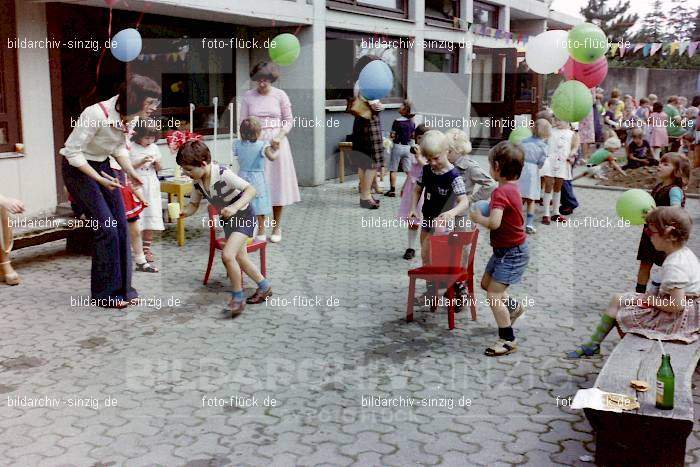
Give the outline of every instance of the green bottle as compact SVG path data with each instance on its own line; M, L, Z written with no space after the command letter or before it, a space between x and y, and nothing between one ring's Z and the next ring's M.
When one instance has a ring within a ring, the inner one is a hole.
M670 360L670 355L665 353L662 357L662 361L657 373L657 379L656 408L663 410L671 410L674 406L674 395L675 379Z

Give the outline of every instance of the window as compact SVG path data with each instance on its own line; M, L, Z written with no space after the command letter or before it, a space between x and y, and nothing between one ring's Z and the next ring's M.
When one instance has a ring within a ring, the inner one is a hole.
M459 48L455 47L452 51L445 49L425 49L424 54L424 72L458 73L458 62Z
M129 72L154 77L160 84L163 90L161 111L164 131L177 128L177 122L181 128L189 128L190 103L195 105L193 116L194 130L202 134L213 134L215 116L213 98L218 97L217 116L219 133L229 132L230 116L227 106L235 99L235 76L233 72L233 57L234 49L228 46L230 39L214 39L208 36L206 40L215 41L227 47L214 48L202 43L202 39L185 39L181 38L165 39L144 39L143 44L142 56L129 63ZM148 28L144 28L144 34L148 34Z
M351 11L369 13L393 17L404 18L408 18L408 0L328 0L326 5L330 8L341 9Z
M498 28L498 13L499 11L497 6L475 1L473 3L473 23L483 25L493 28Z
M15 144L21 142L21 135L17 77L17 62L15 49L7 46L9 40L14 40L16 36L14 28L14 0L0 0L0 10L5 12L4 18L0 23L0 40L2 44L0 48L0 101L0 152L11 152L15 150Z
M389 95L383 101L389 103L400 103L406 96L407 62L407 47L410 40L405 38L364 36L340 32L329 32L327 36L326 53L326 99L328 105L345 105L346 99L353 98L354 75L354 67L360 57L370 54L378 56L388 64L394 73L394 86ZM382 41L381 45L385 46L387 42L393 42L403 47L376 47L378 41Z
M455 28L460 28L460 0L425 0L425 13L426 23L431 25L448 26Z

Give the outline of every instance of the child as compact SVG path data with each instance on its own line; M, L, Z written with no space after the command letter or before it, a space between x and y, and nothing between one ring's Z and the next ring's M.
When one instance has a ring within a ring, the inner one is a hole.
M447 131L446 134L449 146L448 155L449 162L453 164L460 174L464 182L466 192L468 196L469 203L471 204L477 201L488 199L493 191L496 187L496 183L486 171L473 159L469 157L472 147L467 135L464 131L455 128ZM466 230L467 223L465 215L462 220L458 220L456 223L457 230Z
M154 261L154 256L151 249L152 240L154 231L164 231L160 185L157 172L161 169L160 161L161 157L160 152L155 144L160 134L157 128L155 120L139 121L134 130L133 144L129 147L131 163L142 181L143 185L140 190L135 190L146 202L140 217L140 225L143 248L146 261L150 263Z
M669 124L669 117L663 110L663 105L659 102L653 103L652 112L649 117L650 135L650 144L653 149L653 157L658 160L660 158L661 148L665 148L669 143L667 128Z
M658 169L658 176L660 183L655 186L651 193L657 206L685 206L684 190L689 178L690 171L688 159L677 153L666 153L661 159ZM653 263L660 266L664 263L665 254L655 249L650 237L643 231L640 241L637 257L640 263L636 288L637 293L645 293Z
M402 106L399 110L400 117L395 120L392 125L390 136L393 143L389 165L390 177L390 188L384 195L392 198L396 196L395 190L398 170L400 169L407 173L410 171L410 143L416 127L413 119L415 115L412 111L412 102L405 99Z
M418 232L422 219L420 217L414 221L408 217L411 210L411 203L417 180L419 179L424 166L427 162L420 151L420 144L424 134L429 130L425 125L421 124L416 127L414 134L414 140L416 144L410 148L412 158L410 167L400 193L401 198L399 207L398 218L409 221L408 234L408 247L402 257L407 260L412 260L415 256L415 246L418 236ZM421 212L423 203L423 197L421 196L416 207L416 212Z
M266 298L272 295L272 289L270 283L260 272L255 264L249 259L246 248L247 239L253 236L255 228L255 220L250 204L256 194L255 188L230 170L211 162L211 155L207 146L201 141L185 141L178 150L176 161L185 173L194 180L195 188L192 192L190 202L183 211L182 217L191 216L196 212L203 197L219 210L226 238L226 243L223 249L222 258L232 285L231 299L227 307L233 319L244 311L246 303L253 304L264 302ZM245 299L243 294L241 269L259 285L254 295Z
M587 165L587 170L577 175L573 180L575 180L585 176L590 176L596 178L607 178L601 173L600 166L603 162L607 162L609 168L613 169L625 176L625 173L616 161L614 154L621 146L621 142L615 135L605 140L603 148L596 151L592 154Z
M647 225L645 229L655 248L662 252L666 257L661 270L661 283L658 295L626 293L614 296L590 339L576 350L567 353L567 357L573 359L592 356L600 353L600 344L617 322L622 331L638 334L650 339L675 340L691 343L697 340L700 329L700 264L696 255L686 245L692 226L691 218L686 211L678 207L660 207L652 210L646 217Z
M276 159L279 142L274 139L269 146L264 140L260 140L261 128L260 121L255 117L248 117L241 122L240 129L240 139L236 140L233 147L234 155L238 156L239 168L239 176L249 183L255 188L256 196L250 203L253 213L257 218L257 234L255 239L259 241L266 241L265 230L266 216L272 214L272 208L267 185L264 174L264 165L265 157L271 161Z
M502 141L489 151L489 160L492 177L499 183L491 196L489 218L477 210L471 211L470 216L472 220L491 230L490 241L493 250L481 282L481 287L487 291L487 297L498 327L499 338L495 344L486 349L485 355L490 356L506 355L516 351L517 347L512 326L517 318L523 314L525 308L506 293L510 285L519 283L529 260L527 241L522 214L522 203L517 181L521 174L524 163L524 154L521 146Z
M112 177L105 173L101 173L107 179L118 184L121 194L128 226L129 238L130 243L135 265L135 271L140 272L155 273L159 272L157 268L149 263L145 256L141 235L141 231L138 224L141 212L148 206L147 202L142 196L139 189L135 189L132 185L130 180L115 159L111 157L110 165L116 177Z
M524 203L526 208L526 233L531 234L537 233L534 224L534 214L537 202L541 196L541 187L539 174L539 170L542 168L547 157L548 146L546 140L550 137L551 125L547 119L538 119L533 129L533 136L524 140L521 142L524 154L524 164L522 172L518 182L518 186Z
M578 138L567 122L555 118L548 142L548 151L547 158L539 174L544 178L545 192L543 198L544 215L541 222L545 225L550 225L550 200L553 201L553 210L554 214L551 219L556 222L565 222L566 218L558 213L561 200L561 190L564 180L572 180L572 158L578 150Z
M621 168L624 170L638 168L644 166L653 166L658 165L659 162L654 158L649 142L643 139L644 134L642 128L634 128L631 132L631 139L626 148L627 157L628 161L626 165Z
M424 195L422 210L423 219L420 237L421 247L421 259L424 266L430 264L430 237L437 231L446 231L448 225L454 222L455 216L462 214L468 209L469 205L463 180L458 171L447 159L449 148L448 138L441 132L436 130L430 130L424 134L420 147L421 152L428 162L423 168L414 188L409 218L418 221L417 207L420 196Z

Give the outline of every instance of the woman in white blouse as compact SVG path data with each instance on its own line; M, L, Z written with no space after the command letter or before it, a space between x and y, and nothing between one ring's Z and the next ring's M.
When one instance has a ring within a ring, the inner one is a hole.
M91 301L96 305L109 308L124 308L139 295L131 286L131 257L125 212L119 184L110 166L109 157L114 157L135 186L139 186L141 182L131 164L128 151L129 135L139 118L145 118L151 115L160 104L161 90L158 84L148 77L134 75L120 87L119 94L109 99L86 108L74 124L73 130L59 153L64 156L62 167L63 178L67 189L76 204L96 225L91 277Z

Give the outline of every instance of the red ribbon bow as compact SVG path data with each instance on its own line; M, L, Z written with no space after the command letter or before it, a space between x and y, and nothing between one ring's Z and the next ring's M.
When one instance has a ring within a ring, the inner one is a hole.
M191 141L198 141L202 140L202 135L188 131L187 130L183 131L178 130L170 133L166 136L166 140L170 149L175 154L184 143Z

